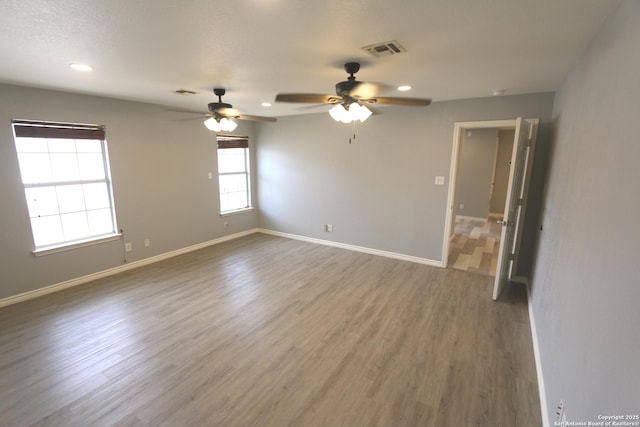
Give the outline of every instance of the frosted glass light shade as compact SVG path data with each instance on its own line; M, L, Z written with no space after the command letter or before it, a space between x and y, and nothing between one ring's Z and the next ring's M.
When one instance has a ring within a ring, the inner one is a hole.
M334 120L345 123L349 123L354 120L358 120L363 122L373 113L366 106L358 104L356 101L348 106L348 110L343 104L339 104L330 109L329 113Z
M335 120L340 122L347 123L351 122L351 118L348 110L341 104L339 104L331 108L329 112L332 118Z
M212 117L211 117L204 121L205 126L210 130L213 131L218 132L222 130L222 128L220 124L217 120Z
M230 132L236 129L237 125L234 121L228 118L223 118L220 120L221 128L222 126L222 131Z
M217 119L213 117L211 117L204 121L205 126L210 130L216 132L224 131L226 132L230 132L236 129L237 125L232 119L226 118Z

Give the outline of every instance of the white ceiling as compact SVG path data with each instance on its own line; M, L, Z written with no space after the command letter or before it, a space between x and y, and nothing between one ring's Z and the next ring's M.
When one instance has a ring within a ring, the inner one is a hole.
M207 103L217 100L211 91L215 85L228 88L224 100L246 114L274 116L320 111L296 104L275 104L268 109L260 105L280 92L333 93L335 83L346 78L342 63L355 59L363 64L357 79L394 85L411 84L415 89L399 96L427 97L437 101L488 96L497 88L515 94L555 90L619 1L607 0L215 0L2 0L0 11L0 82L113 97L205 111ZM391 57L375 58L360 50L362 46L396 39L408 52ZM96 70L82 74L67 67L72 62L88 63ZM191 96L173 94L177 88L198 92ZM390 91L383 95L399 95Z

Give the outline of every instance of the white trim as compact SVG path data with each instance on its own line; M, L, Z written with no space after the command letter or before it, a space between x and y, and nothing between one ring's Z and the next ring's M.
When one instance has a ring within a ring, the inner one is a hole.
M458 167L458 160L461 138L465 129L490 128L515 128L516 124L516 119L509 119L507 120L472 121L468 122L455 122L451 156L448 194L447 198L445 222L445 227L443 239L442 258L442 265L446 266L448 261L449 251L449 234L452 230L453 217L455 217L454 207L456 188L457 183L456 179Z
M0 307L11 305L59 291L65 289L84 284L99 279L144 266L190 252L255 233L258 229L250 229L245 231L222 237L159 255L128 263L112 268L62 282L2 299L0 299Z
M219 213L220 217L224 217L234 215L240 214L253 211L255 210L255 207L251 206L250 207L242 208L239 209L222 212Z
M131 262L112 268L47 286L30 291L0 299L0 307L8 306L49 294L123 272L171 258L180 255L259 232L266 234L293 239L365 253L437 267L443 267L442 262L434 260L402 254L314 238L258 228L248 230L190 246L155 256Z
M104 237L100 237L74 242L76 243L65 243L60 245L44 247L39 249L35 249L32 253L37 257L45 256L51 254L63 252L85 247L96 245L103 243L121 239L123 238L122 234L118 233Z
M270 235L288 238L328 246L359 252L385 257L422 264L437 267L443 267L442 262L434 260L397 253L370 248L353 245L331 241L282 232L258 228L257 232Z
M531 332L534 355L537 377L541 413L542 427L550 427L548 416L549 415L548 411L545 386L544 383L541 358L537 332L533 310L532 304L530 283L527 279L526 285L528 304L529 320Z

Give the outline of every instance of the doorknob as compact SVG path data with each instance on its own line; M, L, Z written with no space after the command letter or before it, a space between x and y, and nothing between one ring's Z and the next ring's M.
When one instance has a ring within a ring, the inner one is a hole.
M503 226L509 226L513 225L513 223L512 221L504 220L497 220L496 223Z

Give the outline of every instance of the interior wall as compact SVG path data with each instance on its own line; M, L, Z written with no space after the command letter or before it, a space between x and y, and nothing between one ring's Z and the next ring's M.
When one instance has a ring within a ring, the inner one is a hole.
M183 115L166 111L162 106L45 90L5 85L0 85L0 202L0 299L119 266L124 263L144 259L256 227L257 211L221 218L219 212L215 133L209 131L197 120L185 122ZM106 130L118 227L124 230L124 240L132 243L133 251L123 252L123 241L119 240L39 257L32 255L33 243L25 198L18 165L11 123L11 119L25 119L103 124ZM255 144L253 123L242 123L236 133L248 134ZM145 248L143 242L148 237L152 246ZM223 224L224 220L230 224L227 229ZM207 179L210 171L214 179Z
M553 111L554 135L550 153L550 167L535 268L531 284L532 302L546 392L549 425L553 425L555 407L563 400L568 421L598 421L598 415L638 415L640 390L640 341L637 336L640 321L637 249L640 235L637 219L640 208L637 185L640 180L640 146L634 124L640 114L640 56L636 54L640 41L640 1L624 1L617 12L611 16L558 92Z
M465 131L460 149L458 168L456 215L487 219L490 211L490 197L496 148L498 141L498 129L487 128L489 129L469 129Z
M493 192L491 197L489 210L491 214L503 214L507 195L508 181L510 169L510 164L515 134L515 130L500 130L498 133L498 144L495 162L495 171Z
M481 120L501 120L520 116L541 119L540 140L547 138L553 93L494 97L435 103L426 108L410 107L380 107L381 113L355 126L334 122L326 112L308 115L281 117L276 126L258 125L258 140L259 226L271 230L380 250L441 262L447 201L448 179L444 185L434 185L435 176L449 177L454 126L455 122ZM333 224L333 232L324 232L323 224ZM356 139L348 143L355 130Z

